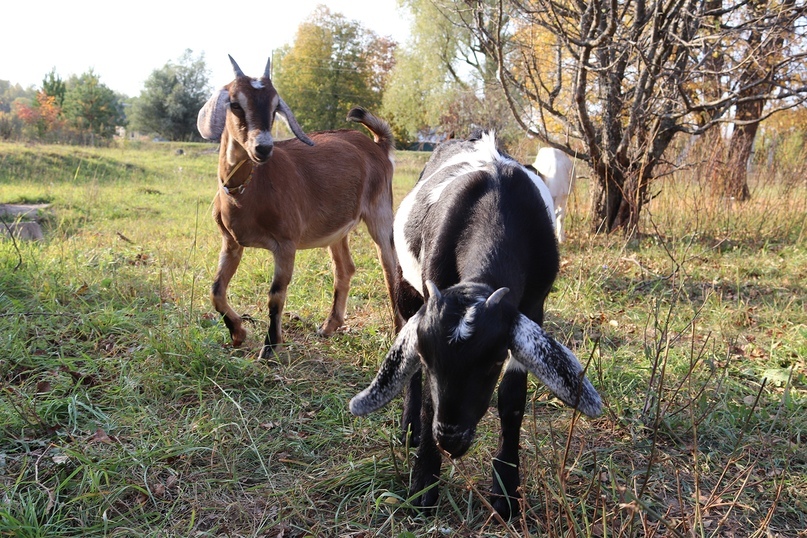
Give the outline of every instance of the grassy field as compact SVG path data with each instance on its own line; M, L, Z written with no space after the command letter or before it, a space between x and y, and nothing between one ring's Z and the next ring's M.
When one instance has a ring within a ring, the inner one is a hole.
M400 399L368 418L352 417L346 402L368 383L392 341L391 317L374 248L363 228L351 237L357 272L349 298L347 326L328 341L315 336L332 300L330 262L323 249L299 253L284 320L287 342L274 361L256 359L267 323L266 301L273 267L269 252L249 250L229 290L235 310L254 319L246 345L235 350L207 298L221 242L210 216L217 155L211 145L154 145L101 149L0 144L0 203L47 203L44 242L0 241L0 537L93 536L439 537L448 536L625 537L660 536L807 536L807 189L802 171L753 178L753 201L741 205L708 197L708 188L686 175L669 177L645 213L640 237L589 236L585 179L572 196L561 274L548 301L546 329L577 352L606 403L606 413L595 421L577 417L531 378L527 415L522 432L523 512L505 526L484 507L498 431L494 406L480 425L477 442L463 461L444 464L440 507L429 517L410 510L406 497L412 455L397 440ZM428 155L399 152L395 184L397 202L411 187Z

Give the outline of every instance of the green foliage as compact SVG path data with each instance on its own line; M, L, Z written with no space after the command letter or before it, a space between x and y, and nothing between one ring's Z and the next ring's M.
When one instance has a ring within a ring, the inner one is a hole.
M63 114L73 128L86 137L84 141L93 145L97 138L110 140L115 133L116 127L125 125L126 121L121 100L114 92L101 82L98 76L91 69L80 76L72 76L68 81L64 99Z
M55 98L55 104L59 107L63 107L66 90L66 84L56 72L54 67L43 79L41 91L51 97Z
M359 22L347 20L343 15L331 13L327 7L319 6L312 16L299 26L293 45L285 47L279 51L274 68L273 81L279 93L290 107L304 130L322 130L346 127L345 119L349 110L358 105L372 111L379 110L384 89L385 74L389 71L394 44L363 28Z
M132 130L150 134L157 134L169 140L180 141L200 140L196 127L197 112L204 104L210 93L208 81L209 76L203 53L195 58L189 48L176 63L168 62L163 68L153 71L145 83L145 88L133 103L129 124Z

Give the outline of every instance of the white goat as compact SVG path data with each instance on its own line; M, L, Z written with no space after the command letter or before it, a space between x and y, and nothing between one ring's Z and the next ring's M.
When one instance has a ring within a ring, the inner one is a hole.
M351 277L356 271L348 247L348 234L363 220L376 244L390 298L393 302L397 261L393 245L393 208L392 204L393 138L389 125L361 108L351 109L347 120L361 123L373 133L375 142L358 131L336 130L305 135L288 106L277 93L270 79L270 63L261 78L247 77L230 56L236 78L214 94L199 112L197 126L205 139L221 139L218 173L219 187L214 200L213 215L223 237L218 268L211 291L213 306L223 316L234 346L239 346L247 336L241 318L228 304L226 290L239 264L245 247L266 248L274 254L275 268L269 295L269 327L261 353L264 358L274 346L282 342L281 319L297 250L327 246L333 262L334 280L334 299L330 314L317 332L327 337L343 324ZM275 142L270 132L277 112L284 117L297 138ZM396 329L403 325L393 303Z
M554 203L555 213L555 233L559 242L563 242L565 235L563 224L563 220L566 214L566 207L573 180L573 164L569 157L559 149L545 147L540 149L535 159L533 166L542 177L549 189Z

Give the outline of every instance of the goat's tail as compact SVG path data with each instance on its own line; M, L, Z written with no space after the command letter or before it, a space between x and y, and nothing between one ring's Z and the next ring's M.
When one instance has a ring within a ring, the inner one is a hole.
M348 112L347 120L353 122L361 123L373 134L375 143L382 147L386 152L394 148L394 137L390 125L385 121L377 117L361 107L355 107Z

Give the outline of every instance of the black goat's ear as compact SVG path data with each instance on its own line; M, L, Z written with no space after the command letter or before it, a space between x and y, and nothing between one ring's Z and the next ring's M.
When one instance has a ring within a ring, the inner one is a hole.
M585 377L582 365L571 351L549 335L537 324L522 314L518 314L511 332L510 350L512 358L541 380L558 398L568 405L591 417L598 416L602 411L601 398L589 380Z
M369 386L351 399L349 406L351 413L360 416L368 414L382 407L388 403L402 390L409 380L417 371L420 365L419 356L417 350L417 330L422 314L419 312L410 318L398 334L391 348L383 362L376 376Z

